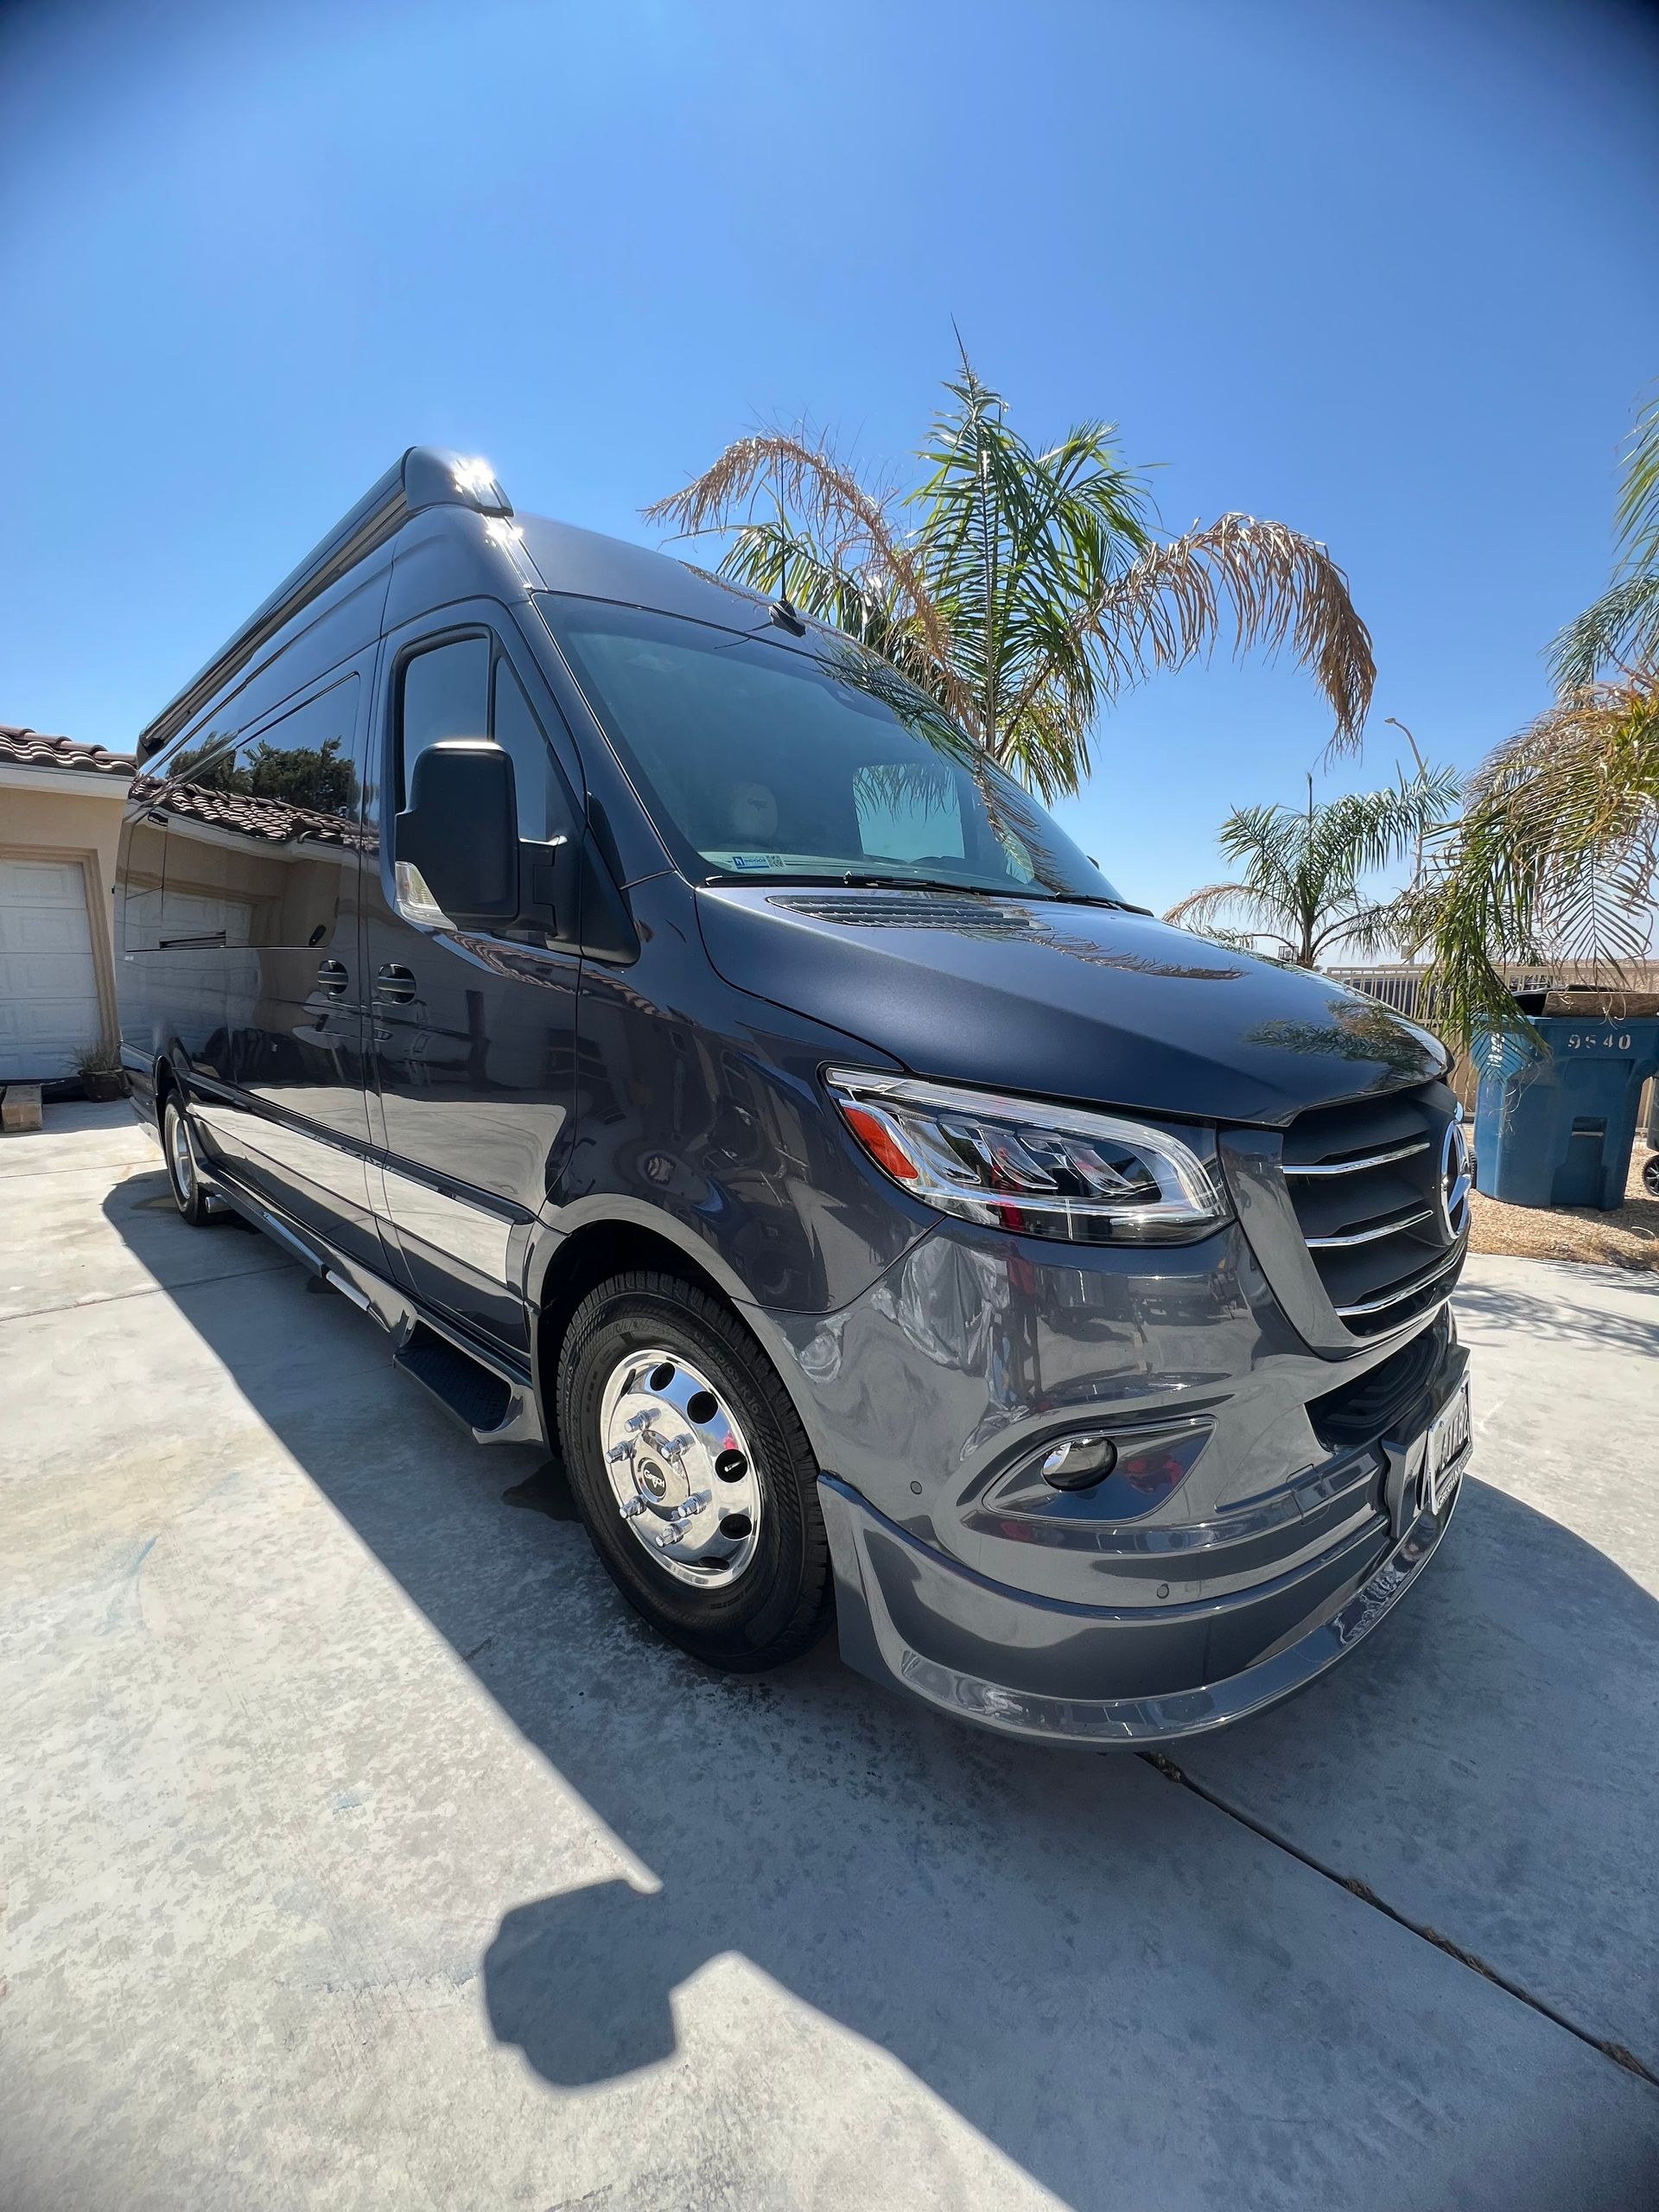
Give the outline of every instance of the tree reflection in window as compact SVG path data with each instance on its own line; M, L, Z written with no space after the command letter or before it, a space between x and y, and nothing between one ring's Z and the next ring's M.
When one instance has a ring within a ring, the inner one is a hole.
M352 760L342 753L343 740L336 734L317 745L277 746L260 738L250 747L213 753L212 743L182 752L171 765L170 780L199 790L277 800L316 813L346 816L355 811L359 785Z

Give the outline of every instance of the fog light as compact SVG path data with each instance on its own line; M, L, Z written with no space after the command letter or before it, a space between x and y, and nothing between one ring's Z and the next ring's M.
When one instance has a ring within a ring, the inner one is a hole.
M1050 1486L1065 1491L1088 1489L1109 1476L1117 1461L1117 1449L1110 1437L1101 1434L1084 1434L1069 1438L1049 1452L1040 1461L1039 1471Z

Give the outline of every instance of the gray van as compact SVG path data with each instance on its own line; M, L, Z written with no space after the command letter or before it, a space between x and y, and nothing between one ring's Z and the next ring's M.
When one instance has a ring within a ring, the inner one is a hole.
M476 1437L556 1448L598 1556L632 1606L701 1662L752 1671L798 1655L835 1620L849 1662L976 1723L1053 1743L1147 1745L1218 1726L1300 1689L1369 1632L1418 1577L1447 1527L1471 1442L1465 1364L1447 1307L1468 1241L1469 1164L1443 1047L1369 998L1166 927L1124 899L1046 813L893 670L844 637L676 559L514 511L487 467L418 447L407 453L145 731L120 854L117 923L124 1063L188 1222L232 1207L383 1325L404 1366Z

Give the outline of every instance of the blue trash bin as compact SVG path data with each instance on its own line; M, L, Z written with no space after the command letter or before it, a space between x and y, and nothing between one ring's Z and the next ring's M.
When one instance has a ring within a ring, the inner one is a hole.
M1551 1016L1534 1019L1543 1046L1523 1035L1483 1034L1475 1039L1472 1058L1478 1078L1475 1138L1478 1189L1501 1201L1528 1206L1613 1209L1624 1201L1641 1092L1647 1077L1659 1070L1659 1017L1615 1020Z

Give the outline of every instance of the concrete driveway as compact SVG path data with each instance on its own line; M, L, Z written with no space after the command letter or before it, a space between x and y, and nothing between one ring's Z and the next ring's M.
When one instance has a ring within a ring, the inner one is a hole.
M556 1474L524 1450L479 1450L397 1374L375 1328L236 1224L192 1233L173 1215L156 1153L121 1109L57 1108L42 1135L0 1140L0 1789L8 1891L0 1940L0 2205L7 2212L232 2212L242 2207L683 2209L1291 2209L1636 2208L1659 2201L1659 1276L1477 1260L1459 1306L1474 1354L1478 1452L1456 1526L1416 1598L1303 1700L1161 1768L1135 1757L1046 1753L980 1737L846 1674L827 1647L782 1675L742 1683L707 1675L633 1624L592 1559Z

